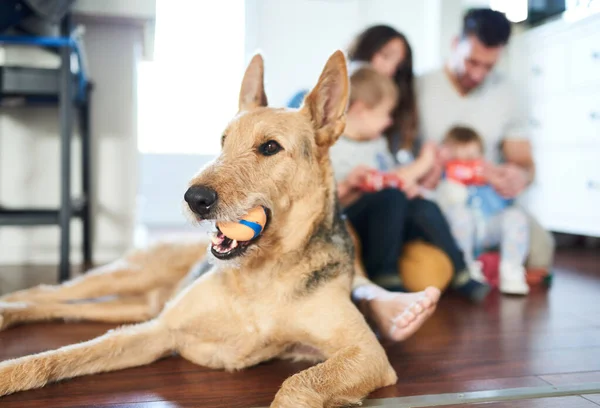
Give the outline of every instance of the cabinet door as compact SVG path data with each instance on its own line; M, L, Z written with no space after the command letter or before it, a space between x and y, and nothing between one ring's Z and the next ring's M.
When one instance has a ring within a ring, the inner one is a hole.
M569 71L570 85L574 87L589 85L600 85L600 30L577 38L572 41L572 45L569 50Z
M566 90L567 69L566 54L566 48L564 43L559 42L534 46L530 44L526 67L527 71L526 75L529 91L532 95L537 96L556 94Z
M539 150L535 153L536 165L536 179L526 197L525 204L544 226L554 231L595 236L600 236L600 144L594 149L565 149Z
M600 87L587 91L578 91L566 93L562 96L556 96L531 100L530 117L529 119L533 142L535 148L549 148L558 146L567 147L583 147L600 144Z

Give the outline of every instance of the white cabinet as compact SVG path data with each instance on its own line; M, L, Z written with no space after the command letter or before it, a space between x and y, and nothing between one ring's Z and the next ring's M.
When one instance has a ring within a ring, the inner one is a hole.
M594 236L600 236L600 15L596 15L577 22L556 21L515 36L510 52L512 74L520 85L521 97L525 100L536 166L536 179L522 201L544 226L553 231Z
M589 235L598 235L600 224L600 166L598 153L594 151L585 152L577 148L538 149L534 155L537 166L537 177L529 193L528 207L533 211L543 225L552 230Z
M565 60L567 54L564 44L548 45L545 44L540 47L530 44L526 70L528 89L531 96L538 97L548 94L561 92L565 90L567 75Z
M563 94L560 98L531 98L529 118L533 144L535 149L553 146L592 148L600 145L600 89L593 89L589 91L574 91Z
M569 77L570 86L575 87L590 85L598 85L598 81L600 73L600 29L590 32L587 30L579 30L573 34L579 37L573 39L569 49L568 57Z

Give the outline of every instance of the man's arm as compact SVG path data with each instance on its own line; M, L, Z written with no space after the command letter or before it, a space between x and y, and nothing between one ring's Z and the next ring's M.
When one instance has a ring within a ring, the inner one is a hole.
M535 172L535 164L533 158L531 144L529 140L523 139L510 139L504 141L502 145L502 152L506 162L511 163L520 167L527 172L527 186L534 180Z
M520 194L532 183L535 173L535 167L532 155L530 142L525 139L510 139L504 141L502 145L502 152L506 163L496 166L488 163L485 168L485 175L489 182L500 195L506 198L515 198Z

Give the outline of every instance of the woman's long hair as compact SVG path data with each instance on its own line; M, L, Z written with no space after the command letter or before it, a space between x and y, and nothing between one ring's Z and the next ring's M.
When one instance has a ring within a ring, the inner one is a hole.
M401 148L412 150L415 146L417 134L418 118L416 99L414 87L413 61L412 50L409 43L404 35L388 25L375 25L364 30L355 40L349 49L348 56L351 61L357 61L370 62L376 53L391 40L397 38L403 42L406 50L405 58L394 76L394 80L399 89L399 99L393 115L393 123L385 132L390 150L394 154Z

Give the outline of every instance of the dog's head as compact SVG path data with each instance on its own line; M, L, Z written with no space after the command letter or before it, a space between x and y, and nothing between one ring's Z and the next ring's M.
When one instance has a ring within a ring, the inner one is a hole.
M222 150L218 157L193 178L185 195L187 205L196 220L237 221L255 206L264 206L267 214L267 224L258 238L244 242L216 239L212 245L212 254L219 259L247 258L257 253L276 252L280 255L299 246L314 231L315 225L327 217L334 197L333 180L328 150L344 130L348 93L348 80L345 56L338 50L328 60L315 87L306 97L303 106L298 110L268 108L264 87L264 68L262 56L256 55L250 62L244 75L239 98L239 111L221 135Z

